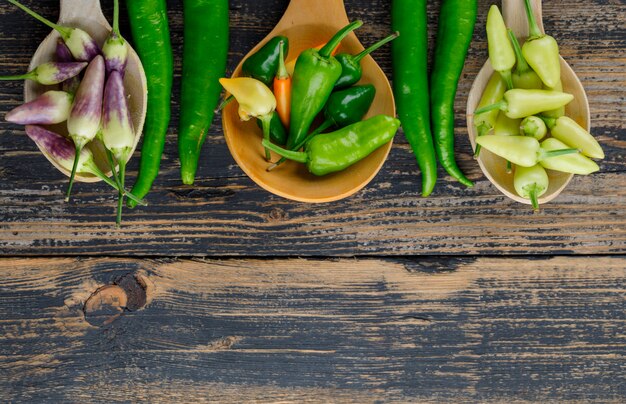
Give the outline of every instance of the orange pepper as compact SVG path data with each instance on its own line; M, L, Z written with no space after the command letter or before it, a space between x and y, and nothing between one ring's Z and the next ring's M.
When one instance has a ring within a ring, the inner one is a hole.
M276 98L276 110L285 128L289 127L290 120L291 100L291 86L292 82L291 77L286 68L284 58L284 45L279 48L280 55L279 58L279 66L277 74L274 79L273 86L274 94Z

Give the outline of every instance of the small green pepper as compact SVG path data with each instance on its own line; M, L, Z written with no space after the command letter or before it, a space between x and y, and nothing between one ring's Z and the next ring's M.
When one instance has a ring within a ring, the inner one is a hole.
M334 48L351 32L362 25L362 21L358 20L343 28L323 47L319 51L315 49L307 49L298 56L294 70L292 81L291 124L286 148L291 149L302 141L307 135L314 119L324 106L342 72L341 64L331 54Z
M307 169L314 175L320 176L343 170L366 157L380 147L392 140L400 125L400 120L384 115L378 115L366 120L358 122L333 132L316 136L306 143L303 152L286 150L273 144L267 140L263 140L263 146L287 158L307 165Z
M528 20L530 36L524 44L522 48L522 52L527 62L533 69L547 87L554 88L560 79L560 62L558 45L555 39L551 36L542 33L537 24L531 7L530 0L525 0L525 6Z
M522 119L513 119L508 117L503 113L499 113L496 122L494 129L493 134L497 136L520 136L520 126Z
M519 196L530 199L532 205L535 210L539 210L538 198L544 194L547 191L549 183L549 178L544 168L541 165L537 164L531 167L516 167L514 177L514 187Z
M547 127L543 120L536 116L530 116L525 118L521 121L519 129L522 135L527 136L533 137L538 140L542 139L546 136L547 132Z
M603 159L605 155L600 145L592 135L572 119L565 116L563 116L556 119L552 118L542 117L542 118L550 129L552 137L557 139L571 147L578 148L586 156L593 158Z
M539 89L543 88L543 83L537 74L530 68L523 55L517 38L511 29L509 29L508 34L515 52L517 63L512 75L513 86L516 88L529 89Z
M494 70L498 72L506 82L508 90L513 88L511 72L516 60L514 50L508 38L506 25L500 12L496 5L492 5L488 13L486 27L487 36L488 42L489 60Z
M289 45L288 38L284 36L276 36L271 39L256 52L247 58L242 65L242 75L251 77L261 81L266 85L271 87L275 76L277 72L280 61L280 49L283 47L284 56L288 54Z
M362 68L360 63L363 58L399 36L398 32L392 34L364 50L356 55L341 53L334 56L341 65L342 69L341 75L335 84L335 88L346 88L358 82L362 76Z
M575 154L559 155L543 158L540 163L544 168L574 174L587 175L599 170L599 166L592 160L578 153ZM555 150L563 149L567 147L566 144L554 138L548 138L541 143L541 148L549 153Z
M506 90L506 83L499 74L493 74L484 90L480 101L477 108L481 108L501 101ZM499 110L495 109L494 110L478 115L474 116L474 125L477 131L477 136L482 136L487 134L494 129L499 114ZM478 157L480 152L480 148L477 144L474 156Z
M481 144L482 147L518 166L529 167L533 166L539 162L549 158L569 154L578 153L578 149L562 148L558 149L544 150L536 139L532 137L520 136L502 136L488 135L476 139L477 143Z
M476 110L474 114L479 114L491 111L495 109L501 109L510 118L524 118L528 116L535 115L541 112L555 109L565 105L572 101L574 97L571 94L553 91L533 89L534 90L522 89L514 89L506 91L503 98L500 102Z

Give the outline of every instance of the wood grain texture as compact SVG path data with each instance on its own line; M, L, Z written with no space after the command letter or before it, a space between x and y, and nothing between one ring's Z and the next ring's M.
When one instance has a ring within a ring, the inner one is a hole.
M626 261L623 257L582 257L542 259L457 257L446 259L235 260L35 259L0 259L4 271L0 284L0 402L83 402L125 400L202 402L207 401L318 402L442 401L501 402L505 399L539 401L619 402L626 398L625 362L626 342L625 289ZM129 272L144 277L149 285L147 305L141 310L125 313L108 324L96 328L85 321L82 308L90 293Z
M347 200L320 205L293 203L274 196L255 186L234 163L225 145L218 115L210 131L200 164L197 186L189 189L179 183L176 138L182 33L182 1L168 1L176 66L173 118L159 178L149 199L151 206L126 212L124 228L114 230L115 195L101 185L78 184L73 204L61 202L67 180L52 169L18 127L4 123L0 124L0 254L8 255L65 255L86 254L189 256L267 256L463 254L620 254L626 252L626 182L624 158L626 147L624 95L626 88L625 25L626 6L621 1L592 1L558 0L544 3L545 28L560 41L562 55L579 75L587 91L591 105L592 127L607 152L598 175L575 178L565 192L536 216L527 207L508 200L488 183L471 157L465 127L464 108L471 83L487 57L484 24L489 1L480 1L478 25L460 85L456 105L457 148L461 167L477 185L469 190L443 175L432 197L424 200L419 196L421 179L415 161L403 136L398 135L385 167L368 187ZM237 1L231 1L231 52L229 56L229 74L244 54L268 33L287 7L287 0ZM6 2L0 5L0 65L7 74L23 71L38 43L49 31L39 24L25 24L27 17ZM366 24L357 33L365 45L389 33L389 1L347 0L348 16L363 19ZM22 83L7 83L0 88L0 117L21 101ZM377 61L391 78L390 49L384 48L374 54ZM47 0L36 3L37 9L51 18L58 13L57 0ZM436 30L438 2L431 2L429 12L431 41ZM136 175L138 153L129 166L129 183ZM102 0L106 15L111 15L111 2ZM128 33L125 15L122 11L122 31Z

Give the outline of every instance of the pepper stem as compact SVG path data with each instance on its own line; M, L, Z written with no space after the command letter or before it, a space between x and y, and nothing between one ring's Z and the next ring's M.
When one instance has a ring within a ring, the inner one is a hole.
M512 79L512 75L511 70L503 70L505 71L500 71L498 72L505 82L508 91L514 88L513 82Z
M539 211L539 207L537 191L537 185L533 184L530 189L529 194L529 198L533 207L534 211Z
M303 147L303 146L315 136L332 126L332 120L327 119L314 131L305 137L305 139L295 146L292 150L296 151ZM280 165L284 163L287 159L286 157L282 157L281 159L267 168L267 171L271 171Z
M358 54L354 56L353 60L357 63L364 57L378 49L382 46L398 37L400 35L398 31L396 31L396 32L390 35L376 43L372 45L363 51Z
M329 58L332 52L337 46L349 33L358 28L364 23L360 20L356 20L346 26L340 30L328 41L326 45L319 50L319 55L324 58Z
M113 25L112 29L115 34L119 37L121 37L119 29L119 0L114 0L113 19Z
M477 137L483 136L487 134L493 129L492 126L484 122L481 123L481 124L476 127L478 132ZM476 144L476 148L473 157L475 158L473 159L478 159L481 149L482 148L480 144Z
M511 162L507 160L506 163L506 172L507 174L511 174L512 172L512 164Z
M85 168L92 174L95 175L106 183L106 184L119 191L120 189L118 185L101 171L97 165L92 161L91 161L86 164ZM136 203L143 206L147 206L147 202L137 197L129 191L123 190L124 195Z
M285 56L284 54L285 42L281 40L280 42L279 49L279 63L277 72L276 77L277 79L282 80L289 78L289 75L285 65Z
M70 178L68 189L66 195L65 202L69 202L71 193L79 160L82 148L79 144L75 143L75 153L73 165Z
M574 148L568 148L566 149L561 149L548 151L544 151L541 155L540 161L550 158L559 156L563 155L574 154L579 153L579 150Z
M535 38L543 36L542 32L539 28L534 15L530 1L531 0L525 0L525 6L529 27L529 38Z
M515 68L517 72L523 73L529 71L530 68L522 53L522 51L518 40L516 36L512 30L508 28L508 35L513 46L516 57L517 64Z
M119 189L118 198L118 202L116 222L116 226L119 227L121 226L122 213L123 207L123 200L125 192L124 184L125 182L125 169L126 164L124 160L121 160L117 162L119 166L118 181Z
M497 103L486 106L475 110L474 115L478 115L487 112L497 109L503 110L506 108L507 104L506 100L502 100Z
M230 95L222 101L219 105L215 112L218 112L222 110L235 99L233 95Z
M17 80L34 79L36 75L34 71L31 71L24 74L18 75L16 75L0 76L0 80L3 81L13 80Z
M112 152L108 149L106 149L107 160L109 164L114 180L118 187L118 204L116 224L118 228L121 224L121 207L124 195L122 191L124 188L123 182L120 179L120 177L116 171ZM119 163L120 169L121 171L121 163Z
M548 128L548 129L552 129L556 124L557 118L553 118L540 115L539 116L544 122Z
M59 32L64 39L68 39L71 34L71 28L64 27L59 25L52 22L15 0L7 0L12 4L13 4L24 11L31 16L53 29Z
M263 133L263 139L268 141L269 143L270 137L270 126L271 122L272 114L269 114L261 116L258 118L261 120ZM267 161L271 161L271 157L270 150L269 148L265 147L265 156Z
M268 140L264 139L262 142L263 146L288 159L296 161L302 163L306 163L308 160L307 154L304 152L299 152L285 149L279 146L273 144Z

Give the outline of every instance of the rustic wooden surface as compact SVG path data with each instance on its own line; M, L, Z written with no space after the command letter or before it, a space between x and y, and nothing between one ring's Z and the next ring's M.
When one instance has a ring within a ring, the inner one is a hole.
M420 174L406 140L399 134L385 167L368 187L345 201L319 205L295 203L271 195L254 185L233 162L224 143L218 115L207 139L195 188L182 186L178 178L176 135L182 40L182 1L168 1L176 65L172 121L161 171L147 207L126 211L123 229L113 228L115 196L100 184L78 184L72 204L62 203L67 179L49 165L19 127L0 122L0 402L189 401L373 402L378 401L573 401L624 402L626 398L626 316L626 176L625 171L626 5L620 0L544 1L545 26L559 40L562 54L578 74L589 96L593 130L607 152L599 174L576 178L562 194L538 214L501 196L485 179L471 156L465 128L464 107L471 82L486 59L484 23L489 1L479 1L479 20L457 96L457 146L460 164L477 186L469 190L444 175L430 199L420 198ZM229 69L275 25L287 5L288 0L230 1L232 34ZM0 70L7 74L22 72L47 30L4 1L0 5ZM366 21L357 34L365 45L389 33L389 1L345 0L349 16ZM3 83L0 87L0 117L22 101L22 83ZM58 12L58 0L24 1L52 19ZM376 60L391 78L389 48L375 53ZM431 36L436 31L438 0L429 5ZM137 173L138 151L129 168L129 183ZM106 15L111 15L111 1L102 0ZM123 9L122 32L129 33Z

